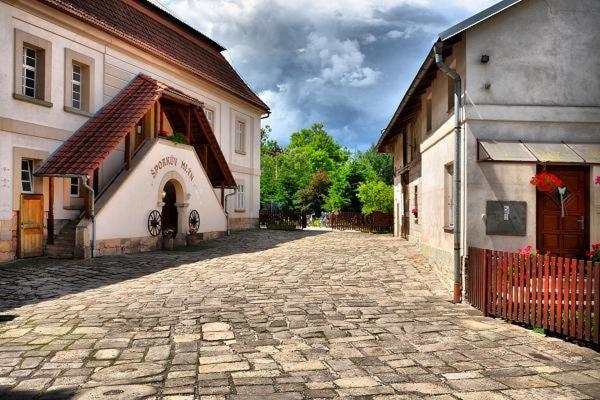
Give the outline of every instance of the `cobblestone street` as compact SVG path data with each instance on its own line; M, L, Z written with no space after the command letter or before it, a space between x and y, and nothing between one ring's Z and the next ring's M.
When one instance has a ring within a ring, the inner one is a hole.
M130 400L146 398L183 399L306 399L325 398L384 399L577 399L600 398L600 353L493 319L485 318L470 306L449 304L449 293L419 256L415 247L390 236L333 232L253 231L210 242L195 252L152 253L96 259L92 261L25 260L0 266L0 399L111 399Z

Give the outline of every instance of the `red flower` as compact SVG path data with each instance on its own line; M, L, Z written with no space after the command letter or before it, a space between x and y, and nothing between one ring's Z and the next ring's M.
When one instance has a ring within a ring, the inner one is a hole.
M555 175L550 173L545 172L541 172L531 178L530 183L535 186L541 191L548 192L553 190L558 187L564 186L562 180Z
M600 176L597 176L595 180L595 184L600 185Z

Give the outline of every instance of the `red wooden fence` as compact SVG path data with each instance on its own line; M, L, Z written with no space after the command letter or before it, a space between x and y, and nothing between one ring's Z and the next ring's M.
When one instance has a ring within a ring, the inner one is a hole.
M393 214L391 213L374 212L370 214L364 214L356 212L333 212L330 216L330 224L333 230L354 230L364 232L389 232L393 231Z
M552 256L533 256L475 248L470 248L467 269L467 300L486 315L494 316L536 327L541 327L548 331L598 345L600 341L600 263Z

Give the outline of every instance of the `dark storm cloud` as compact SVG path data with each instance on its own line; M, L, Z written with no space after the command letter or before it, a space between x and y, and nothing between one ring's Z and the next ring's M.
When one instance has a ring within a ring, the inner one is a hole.
M226 0L199 2L182 0L171 0L167 4L191 24L229 49L226 55L245 80L271 107L273 115L263 123L272 125L274 136L285 142L291 132L318 122L323 122L336 139L351 148L364 148L376 141L382 128L384 128L430 47L437 33L473 12L460 7L449 14L450 3L464 4L464 0L444 0L445 9L439 11L426 0L372 0L340 2L340 7L335 3L318 3L302 0L290 3L277 0ZM480 9L494 0L476 1Z

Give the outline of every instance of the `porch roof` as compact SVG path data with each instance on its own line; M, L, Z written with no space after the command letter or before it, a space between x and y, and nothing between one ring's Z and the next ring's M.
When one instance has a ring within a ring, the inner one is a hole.
M558 143L542 142L512 141L482 140L478 140L477 157L478 161L530 162L576 163L579 164L600 164L600 144L596 143L570 143L562 142Z
M168 86L144 74L139 74L116 96L83 125L48 158L44 162L34 174L38 176L53 176L70 177L91 176L95 170L99 167L125 138L134 126L151 108L161 98L171 99L177 102L182 103L191 108L195 126L199 132L192 136L190 142L192 146L201 145L207 145L210 149L213 171L219 173L219 182L228 187L234 187L236 184L218 143L203 112L196 112L202 109L203 103L174 88ZM219 168L214 168L215 163Z

